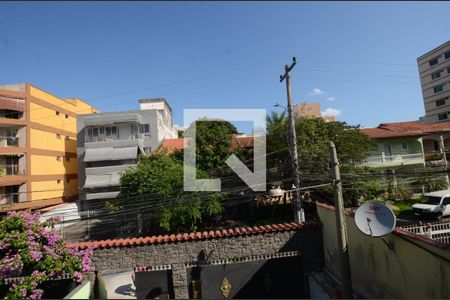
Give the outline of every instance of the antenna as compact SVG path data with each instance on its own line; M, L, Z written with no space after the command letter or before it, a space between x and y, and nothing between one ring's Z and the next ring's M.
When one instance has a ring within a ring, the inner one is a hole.
M388 234L394 230L396 223L396 218L394 214L391 209L387 206L381 203L375 202L367 202L362 205L356 210L354 218L356 225L360 231L366 235L374 237L380 237Z

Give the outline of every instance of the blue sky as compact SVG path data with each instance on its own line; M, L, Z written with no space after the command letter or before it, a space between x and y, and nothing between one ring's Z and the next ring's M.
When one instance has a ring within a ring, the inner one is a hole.
M29 82L60 97L77 97L89 102L103 111L139 109L137 99L149 97L165 97L173 107L175 122L181 124L183 108L263 108L271 110L275 102L286 103L285 84L278 81L285 64L290 63L292 56L297 56L298 64L292 72L292 89L295 102L320 102L323 110L337 114L337 120L369 127L385 122L413 120L424 114L422 98L416 63L417 57L448 40L450 31L449 13L450 2L378 2L318 2L208 2L138 2L24 3L0 2L0 84Z

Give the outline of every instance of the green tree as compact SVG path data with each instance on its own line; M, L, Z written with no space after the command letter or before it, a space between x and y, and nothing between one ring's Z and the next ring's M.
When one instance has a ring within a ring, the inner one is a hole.
M295 119L300 171L309 174L314 173L318 173L322 174L327 173L329 158L329 141L333 141L336 145L338 156L340 163L354 165L364 160L375 146L374 142L366 135L359 130L359 126L353 126L349 125L345 122L326 122L321 118L302 118ZM268 127L267 146L269 152L275 151L288 148L288 129L286 121L273 123L275 122L267 122ZM288 151L281 154L282 158L285 159L289 152ZM268 117L268 121L279 118Z
M219 214L222 210L222 201L225 197L224 193L212 192L186 192L183 188L183 164L179 161L170 156L166 156L161 153L146 157L142 156L137 168L127 170L121 177L121 196L126 198L130 197L141 196L148 198L149 202L154 203L154 210L152 212L158 220L160 227L166 230L170 230L184 228L184 229L195 230L197 226L205 217ZM209 177L203 172L197 169L197 178L205 179Z
M234 134L238 133L236 127L228 121L215 121L204 118L196 122L195 130L196 128L196 166L198 169L207 173L213 177L220 177L230 172L229 168L226 166L225 162L231 154L235 154L240 158L244 157L242 151L238 148L233 146L232 139ZM179 161L183 161L183 150L172 153L172 156ZM185 136L189 136L194 127L190 126L183 135ZM188 140L188 145L189 147L193 146L194 140Z

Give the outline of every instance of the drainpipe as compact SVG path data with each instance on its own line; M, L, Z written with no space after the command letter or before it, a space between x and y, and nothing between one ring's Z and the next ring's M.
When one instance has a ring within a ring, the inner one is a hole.
M441 152L443 155L444 162L445 168L445 176L447 184L447 188L449 188L450 180L449 181L449 176L447 170L448 170L447 161L445 150L445 146L444 141L442 133L439 137L440 144L440 148Z

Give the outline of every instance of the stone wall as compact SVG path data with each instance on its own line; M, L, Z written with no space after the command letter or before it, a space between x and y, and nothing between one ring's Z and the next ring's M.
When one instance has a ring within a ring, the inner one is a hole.
M232 259L238 257L251 257L263 255L270 255L281 252L294 251L301 251L304 272L309 272L321 267L323 263L322 237L320 225L304 228L300 228L293 230L252 234L181 241L110 247L99 247L94 252L94 263L97 271L115 270L129 268L133 268L137 266L151 266L170 265L172 269L175 298L188 298L188 285L186 273L186 263L202 262L206 258L210 260Z

